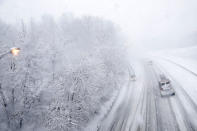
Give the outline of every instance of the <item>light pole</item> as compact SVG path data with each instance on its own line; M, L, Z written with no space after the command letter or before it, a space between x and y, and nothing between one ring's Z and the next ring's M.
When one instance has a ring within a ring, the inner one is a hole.
M6 98L2 90L1 82L0 84L0 95L3 103L4 109L6 114L8 127L10 127L9 110L8 112L7 105ZM12 48L8 51L0 55L0 60L7 55L12 54L13 56L17 56L19 54L20 50L20 48L14 47Z
M1 59L5 56L9 54L13 54L11 55L16 56L19 54L20 50L20 48L14 47L12 48L8 51L0 55L0 59Z

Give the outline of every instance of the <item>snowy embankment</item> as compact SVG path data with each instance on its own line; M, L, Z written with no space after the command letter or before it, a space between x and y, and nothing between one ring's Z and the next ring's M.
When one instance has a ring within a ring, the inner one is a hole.
M181 67L186 70L194 74L195 75L197 75L197 46L193 46L195 47L183 48L181 48L181 49L165 51L159 54L158 55L159 58L162 58L172 63L173 63L178 66Z
M127 90L126 91L127 87L126 89L129 80L128 79L120 90L118 90L114 91L114 92L110 100L103 105L100 110L98 115L96 116L95 117L89 124L88 122L88 126L87 126L84 131L97 131L101 122L107 117L109 113L112 109L112 108L118 104L119 105L122 100L123 97L122 97L125 93Z
M167 56L169 57L165 57L164 59L182 68L185 70L186 70L191 73L197 76L197 61L194 59L188 59L177 57L171 56Z

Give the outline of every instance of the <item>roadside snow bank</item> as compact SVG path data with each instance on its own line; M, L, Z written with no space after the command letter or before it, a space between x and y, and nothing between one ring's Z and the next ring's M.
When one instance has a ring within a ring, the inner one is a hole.
M101 108L101 110L100 110L98 115L93 119L92 120L84 130L85 131L97 131L99 127L99 126L103 119L107 117L107 116L111 110L115 105L116 103L116 106L118 102L118 106L121 102L119 101L123 100L119 98L123 98L122 96L124 95L126 91L126 87L128 83L129 82L125 82L125 85L119 90L114 91L114 92L110 100L104 104Z

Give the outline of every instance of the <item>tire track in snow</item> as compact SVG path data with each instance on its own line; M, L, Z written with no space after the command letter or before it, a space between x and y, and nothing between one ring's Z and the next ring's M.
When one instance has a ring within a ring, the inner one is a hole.
M154 66L154 70L152 67L152 69L155 79L154 78L156 86L157 87L155 87L157 91L158 94L157 95L158 99L156 99L157 103L157 108L160 108L157 110L161 113L158 114L158 118L159 122L158 120L159 131L168 130L170 129L170 131L180 131L179 126L177 121L173 110L170 102L170 97L161 97L159 91L160 93L159 84L158 86L159 76L158 76L161 72L161 70L160 70ZM164 114L165 112L166 114L166 115ZM152 66L153 68L153 65ZM166 106L163 106L164 105ZM164 125L166 126L163 126Z
M155 90L153 86L154 86L153 82L154 83L152 79L148 81L147 82L149 90L148 88L147 93L147 100L145 101L147 101L146 105L147 103L146 119L146 124L145 131L158 131L158 117L157 113L158 114L156 103L156 99L157 99L155 95ZM145 66L146 69L147 67L146 71L147 78L151 78L150 75L150 74L152 75L152 73L150 73L150 71L152 69L147 69L151 67L148 67Z

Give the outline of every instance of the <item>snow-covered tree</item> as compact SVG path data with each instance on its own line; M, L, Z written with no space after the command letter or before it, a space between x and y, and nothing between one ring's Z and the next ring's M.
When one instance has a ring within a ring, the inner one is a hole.
M19 46L21 49L21 54L16 58L9 56L0 63L1 78L0 79L1 86L0 91L0 116L0 130L8 129L13 131L18 130L40 130L38 129L53 131L78 131L83 129L94 116L98 113L101 106L111 98L114 90L119 90L125 78L127 63L123 46L123 40L121 34L115 25L109 21L94 17L86 17L78 18L66 13L59 21L55 21L52 17L45 15L39 23L32 20L28 25L21 21L21 25L16 27L0 22L0 41L2 50L6 50L13 46Z

